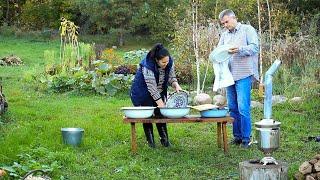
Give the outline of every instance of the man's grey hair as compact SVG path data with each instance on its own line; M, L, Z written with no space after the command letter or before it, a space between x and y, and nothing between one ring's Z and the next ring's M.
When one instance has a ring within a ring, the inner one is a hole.
M236 16L234 12L233 11L229 9L227 9L223 10L222 12L220 12L219 16L219 20L223 20L221 19L225 16L229 16L234 17Z

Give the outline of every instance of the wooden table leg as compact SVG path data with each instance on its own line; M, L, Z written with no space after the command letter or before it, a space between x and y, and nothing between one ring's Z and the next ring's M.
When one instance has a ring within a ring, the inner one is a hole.
M222 123L223 135L224 150L225 153L228 152L228 140L227 136L226 125L228 123L224 122Z
M136 136L136 132L135 123L131 123L131 149L133 153L136 153L137 151L137 145Z
M221 131L222 125L221 127L221 122L217 122L217 144L220 149L221 147L221 138L222 140L221 134L222 132Z

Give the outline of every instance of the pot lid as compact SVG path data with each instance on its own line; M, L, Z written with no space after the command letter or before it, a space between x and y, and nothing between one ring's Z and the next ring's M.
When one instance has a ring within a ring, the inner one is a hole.
M255 123L255 126L259 128L273 128L280 127L281 122L276 121L272 119L264 119L260 121Z

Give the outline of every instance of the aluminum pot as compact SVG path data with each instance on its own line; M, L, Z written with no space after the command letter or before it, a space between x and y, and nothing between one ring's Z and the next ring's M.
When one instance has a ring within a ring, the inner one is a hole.
M256 128L256 138L258 141L258 147L262 152L266 153L270 153L274 151L279 148L280 136L280 129L279 127L277 128Z
M80 128L61 128L62 135L63 141L64 143L68 145L77 146L81 144L82 139L84 131L84 129Z

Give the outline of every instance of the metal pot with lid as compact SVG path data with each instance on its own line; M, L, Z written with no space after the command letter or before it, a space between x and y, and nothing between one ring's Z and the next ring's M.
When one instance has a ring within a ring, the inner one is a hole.
M272 119L264 119L254 124L256 128L256 138L258 141L258 149L262 151L265 155L265 157L260 161L265 164L272 163L277 164L276 160L272 157L271 158L271 153L279 148L280 136L280 125L281 123Z
M268 154L279 148L280 136L280 124L282 123L272 120L273 119L266 120L268 119L263 119L263 120L256 123L255 122L256 130L256 138L258 141L258 148L263 152L266 154Z

